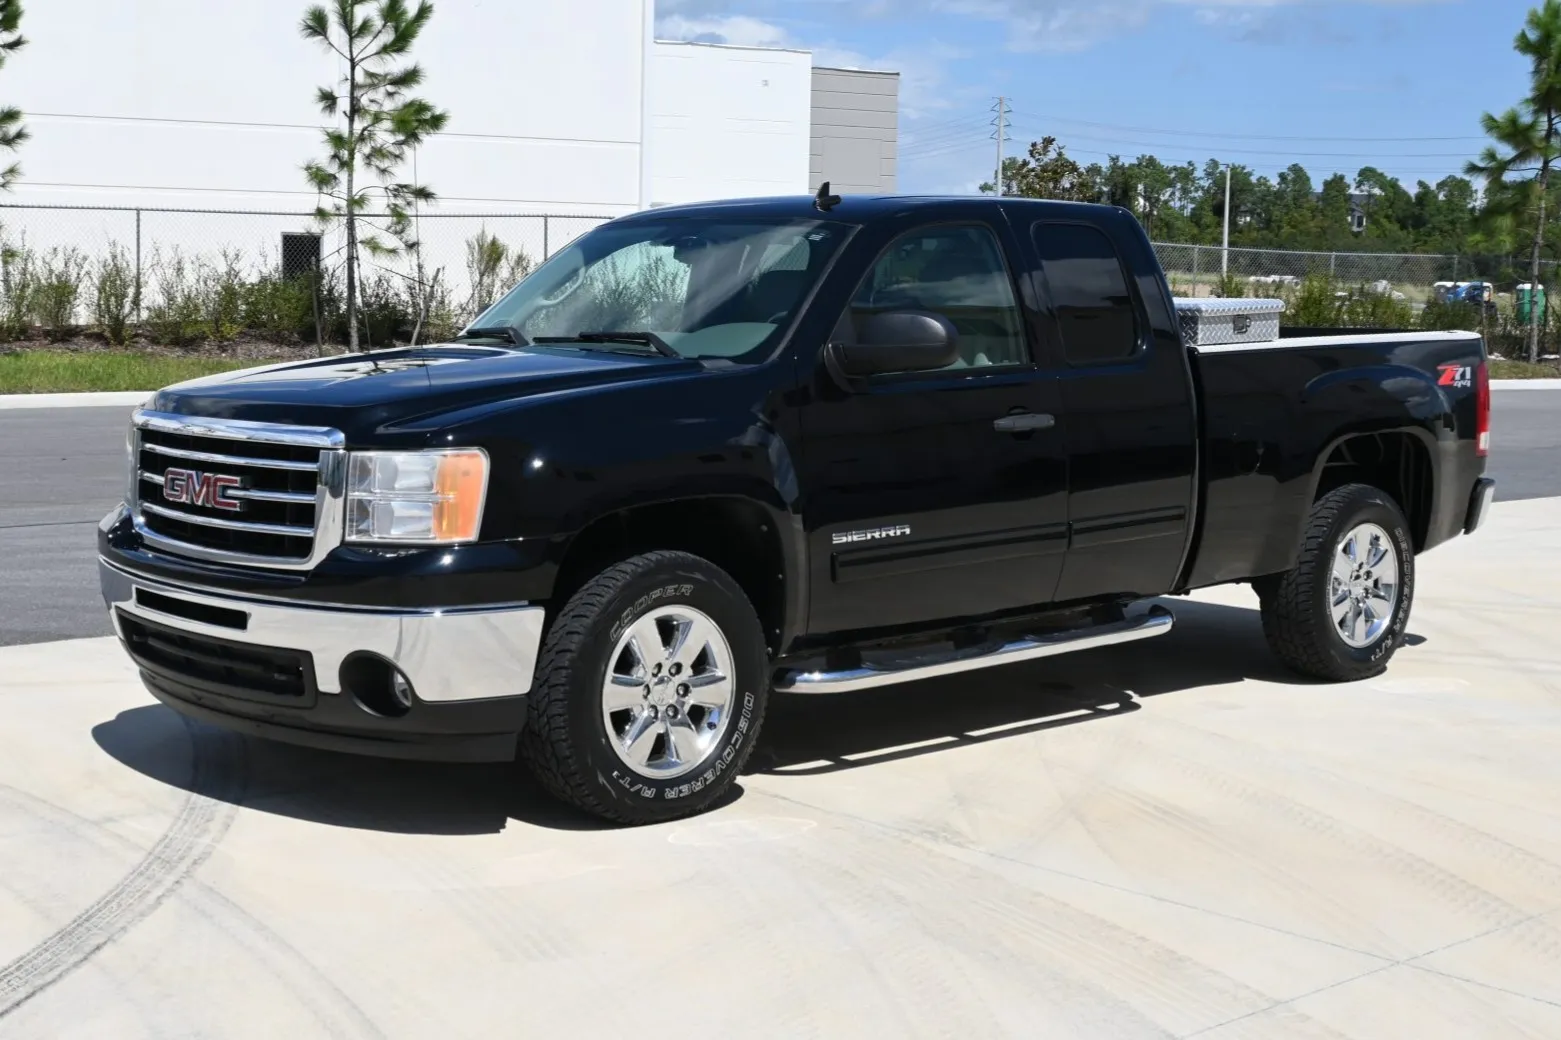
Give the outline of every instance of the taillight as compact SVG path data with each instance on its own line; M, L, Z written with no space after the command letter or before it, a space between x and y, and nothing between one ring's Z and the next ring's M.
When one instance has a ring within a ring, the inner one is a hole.
M1476 424L1476 456L1488 456L1490 439L1491 392L1487 362L1482 360L1475 368Z

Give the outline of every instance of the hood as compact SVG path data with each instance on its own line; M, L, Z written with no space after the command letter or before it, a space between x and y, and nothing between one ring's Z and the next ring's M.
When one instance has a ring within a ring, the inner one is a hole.
M549 347L503 348L456 344L380 351L265 366L178 383L157 393L147 407L160 411L234 419L337 427L352 438L415 418L526 396L622 382L664 378L700 370L700 363L658 357Z

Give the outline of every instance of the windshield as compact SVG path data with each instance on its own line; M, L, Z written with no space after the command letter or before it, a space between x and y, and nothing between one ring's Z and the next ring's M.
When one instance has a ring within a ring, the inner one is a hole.
M607 349L755 363L767 359L835 250L846 237L849 226L826 221L795 219L765 220L670 216L664 221L642 221L598 227L552 258L471 323L472 330L514 329L530 343L570 340L579 349ZM635 333L622 341L601 334Z

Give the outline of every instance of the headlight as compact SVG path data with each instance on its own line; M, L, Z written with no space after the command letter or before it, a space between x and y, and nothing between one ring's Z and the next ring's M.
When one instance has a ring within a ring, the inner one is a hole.
M351 542L454 543L475 541L480 528L488 475L488 456L479 448L413 452L354 452L349 458L346 539Z

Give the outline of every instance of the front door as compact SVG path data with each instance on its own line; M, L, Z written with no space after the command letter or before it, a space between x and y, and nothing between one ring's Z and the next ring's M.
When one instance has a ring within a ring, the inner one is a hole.
M1014 279L1010 231L1001 214L987 208L989 217L917 226L893 238L868 271L836 329L836 339L849 338L864 315L895 310L931 311L945 316L959 332L959 361L945 369L866 380L850 390L828 384L804 409L802 467L811 562L810 635L817 636L921 625L1049 602L1053 595L1067 543L1066 476L1055 374L1034 364L1029 332L1032 314Z

